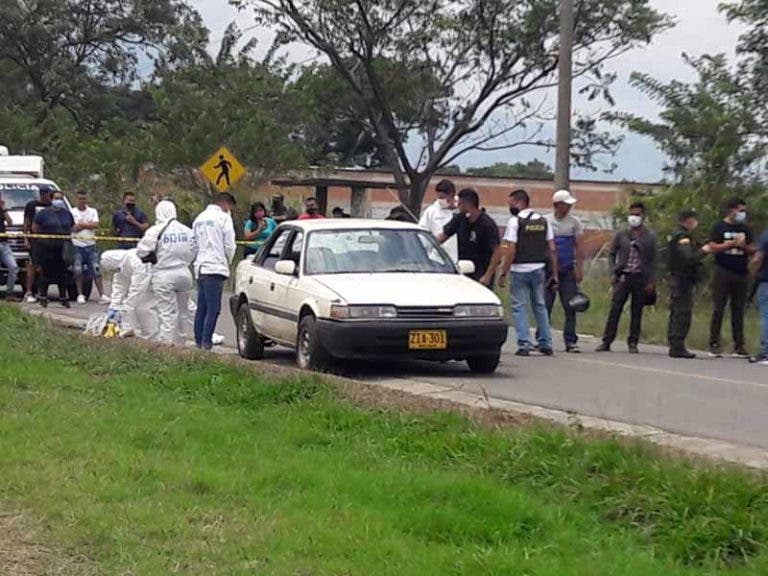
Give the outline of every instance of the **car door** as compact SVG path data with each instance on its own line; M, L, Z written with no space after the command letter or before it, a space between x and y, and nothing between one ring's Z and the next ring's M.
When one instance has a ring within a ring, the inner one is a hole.
M283 227L275 232L264 248L252 261L248 274L246 290L248 297L252 320L257 330L264 335L277 341L284 342L280 335L280 316L285 314L278 304L278 300L275 296L275 283L280 280L280 276L275 271L275 265L282 257L289 239L293 233L293 227Z
M304 298L299 296L301 255L304 237L304 230L296 229L288 239L281 259L294 261L296 268L296 274L292 276L282 275L276 275L273 283L270 287L271 296L275 307L280 309L282 313L276 320L276 329L280 340L294 344L297 338L297 328L299 307Z

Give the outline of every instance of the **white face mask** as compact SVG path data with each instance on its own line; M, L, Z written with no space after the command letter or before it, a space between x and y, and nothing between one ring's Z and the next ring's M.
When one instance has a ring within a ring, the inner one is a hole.
M446 199L438 199L438 204L441 209L446 209L450 207L450 202Z
M640 227L643 223L643 218L642 216L634 215L629 215L628 220L629 226L633 228L635 228Z
M747 217L747 212L745 211L739 211L734 214L734 221L740 223L746 221Z

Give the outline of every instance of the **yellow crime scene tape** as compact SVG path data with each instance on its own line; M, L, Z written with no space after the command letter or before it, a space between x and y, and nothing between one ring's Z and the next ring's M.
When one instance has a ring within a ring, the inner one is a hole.
M101 241L111 241L129 243L138 243L142 238L132 238L109 236L95 236L91 238L79 238L73 235L44 234L28 233L19 233L8 232L4 233L0 233L0 239L53 239L70 240L75 239ZM253 243L253 241L236 241L236 244L245 246Z

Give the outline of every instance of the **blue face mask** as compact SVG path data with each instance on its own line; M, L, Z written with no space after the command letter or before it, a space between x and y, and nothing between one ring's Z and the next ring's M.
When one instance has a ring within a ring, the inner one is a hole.
M53 207L62 209L66 209L67 207L65 200L61 199L57 199L52 201L52 203Z

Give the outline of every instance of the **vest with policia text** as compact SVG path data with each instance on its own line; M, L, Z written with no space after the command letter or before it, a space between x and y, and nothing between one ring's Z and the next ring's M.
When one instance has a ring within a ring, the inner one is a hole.
M533 213L526 218L522 218L518 217L518 234L514 264L545 263L547 259L547 242L546 240L548 223L545 218L532 219Z

